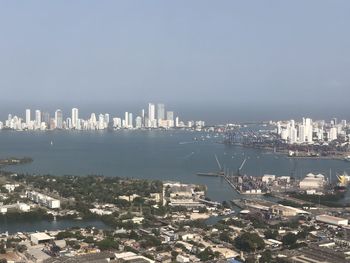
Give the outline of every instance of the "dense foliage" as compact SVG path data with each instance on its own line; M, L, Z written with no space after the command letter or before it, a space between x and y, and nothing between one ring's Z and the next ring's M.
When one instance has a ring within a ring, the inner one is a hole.
M260 250L265 248L265 244L264 241L258 234L254 233L245 232L239 236L235 238L234 243L237 248L243 251L249 252L253 252L257 250Z

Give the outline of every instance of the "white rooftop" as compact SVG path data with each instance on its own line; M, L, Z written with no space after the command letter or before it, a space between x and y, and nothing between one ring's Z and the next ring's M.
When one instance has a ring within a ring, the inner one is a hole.
M33 237L37 239L38 240L46 240L53 239L53 237L52 237L47 234L43 232L39 232L41 233L37 233L31 234L31 238L33 238Z

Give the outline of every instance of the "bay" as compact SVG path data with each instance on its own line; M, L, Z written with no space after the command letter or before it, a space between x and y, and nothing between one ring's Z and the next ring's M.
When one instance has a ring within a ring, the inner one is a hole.
M302 178L309 172L320 173L328 176L331 169L335 181L335 174L350 170L350 162L339 160L309 159L292 159L282 155L266 152L261 150L236 146L229 146L219 143L222 138L200 132L178 131L164 131L156 130L148 131L126 130L118 131L62 131L30 132L0 131L0 158L13 156L20 157L28 156L34 159L33 163L9 167L5 169L20 173L66 175L81 175L96 174L109 176L130 177L134 178L168 180L208 185L208 197L217 201L230 200L238 196L223 179L197 176L196 172L215 172L219 169L214 157L215 153L223 166L235 172L245 158L247 161L241 172L252 175L274 174L278 176L291 175Z

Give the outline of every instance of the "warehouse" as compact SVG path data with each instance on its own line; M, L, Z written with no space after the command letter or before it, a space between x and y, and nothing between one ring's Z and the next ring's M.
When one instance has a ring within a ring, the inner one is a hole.
M323 223L335 225L340 226L340 225L344 225L344 226L348 225L348 219L341 218L328 215L318 215L317 217L316 215L316 220Z
M270 210L272 214L280 216L284 216L288 217L289 216L293 216L309 214L309 213L305 211L294 207L289 206L285 206L278 204L280 205L275 205L271 206Z
M30 239L32 243L37 244L35 245L48 242L54 239L54 238L43 232L39 233L35 233L30 235Z

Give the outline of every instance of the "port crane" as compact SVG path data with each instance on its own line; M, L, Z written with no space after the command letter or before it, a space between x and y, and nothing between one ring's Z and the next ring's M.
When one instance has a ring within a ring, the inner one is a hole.
M245 158L238 169L237 174L240 175L241 175L241 171L245 164L247 160L247 158Z
M214 155L217 163L220 171L222 171L223 170L221 165L216 154Z

